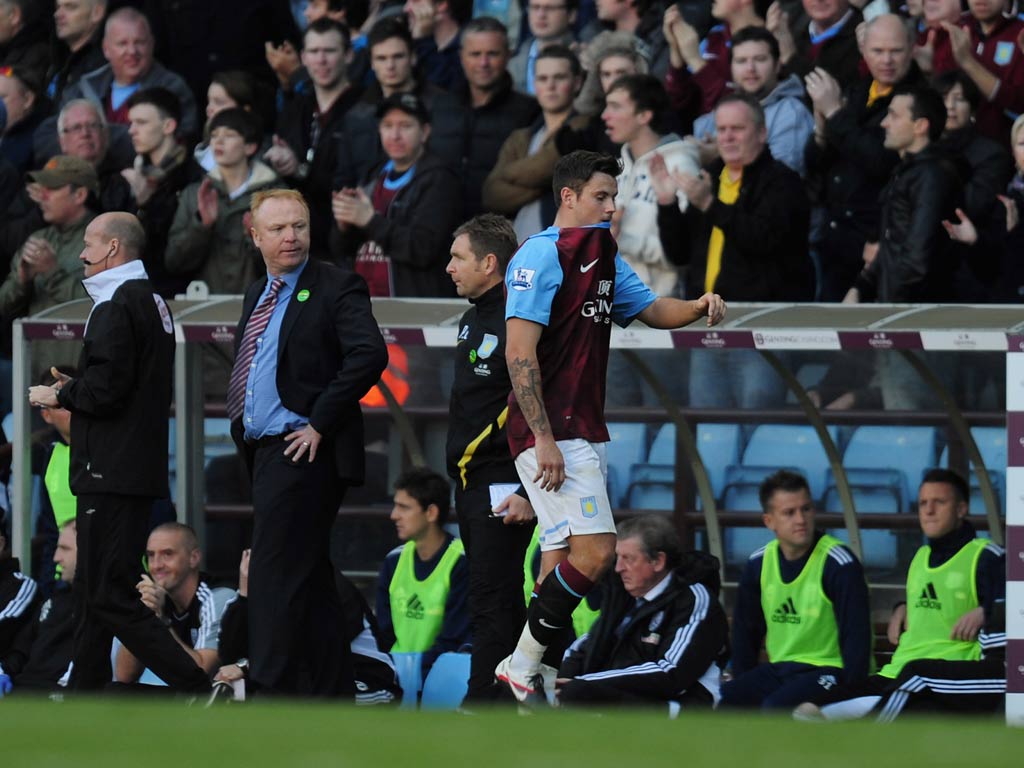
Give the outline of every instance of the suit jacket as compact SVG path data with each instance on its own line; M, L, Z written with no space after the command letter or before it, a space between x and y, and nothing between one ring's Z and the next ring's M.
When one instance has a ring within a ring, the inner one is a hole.
M366 284L360 276L311 258L302 273L286 309L279 336L276 376L278 392L284 407L308 418L310 424L325 437L320 449L333 449L338 477L349 485L360 485L364 478L364 446L363 423L359 400L379 379L388 362L386 346L372 313ZM266 275L253 284L246 293L235 339L236 356L247 323L266 284ZM241 419L232 423L232 434L252 469L252 453L244 443ZM297 299L304 289L309 293L305 302Z

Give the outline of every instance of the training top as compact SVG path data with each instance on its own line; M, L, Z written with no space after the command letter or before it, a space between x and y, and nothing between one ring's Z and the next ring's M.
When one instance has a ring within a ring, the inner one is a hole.
M604 418L607 365L612 321L624 328L657 298L618 254L618 248L607 223L571 228L551 227L527 239L512 258L506 273L506 319L519 318L545 326L537 348L544 404L555 440L580 438L592 442L608 442L609 436ZM535 444L534 436L522 413L513 391L509 396L508 439L513 457Z
M839 635L839 643L842 659L842 680L852 683L865 678L871 671L873 643L868 590L861 564L844 544L828 549L820 579L824 595L832 603ZM730 663L735 677L757 667L760 648L768 630L761 598L761 574L767 547L762 547L751 555L741 575L735 599L732 629L732 657ZM790 583L796 580L807 566L814 548L802 557L790 562L780 555L777 560L782 583ZM817 534L816 547L821 534Z
M838 627L832 602L824 592L822 581L826 559L833 548L839 547L838 558L848 557L839 540L826 535L818 539L805 566L797 577L788 583L783 581L779 565L780 554L778 541L774 540L766 546L761 571L761 606L767 622L766 650L770 662L795 662L841 668L843 664L839 643Z
M990 543L981 539L973 539L964 544L954 556L937 566L930 565L931 546L925 545L918 550L908 570L906 587L907 603L906 630L902 635L890 662L878 674L890 678L897 677L905 664L916 659L936 659L974 661L981 658L981 648L977 640L956 640L951 637L952 630L962 615L980 606L978 593L977 574L979 559Z

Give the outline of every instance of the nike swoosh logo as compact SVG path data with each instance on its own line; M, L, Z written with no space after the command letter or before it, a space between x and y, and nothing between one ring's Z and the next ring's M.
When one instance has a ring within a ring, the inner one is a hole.
M586 273L598 263L599 259L596 259L587 265L580 265L580 273Z
M542 626L547 628L557 630L562 628L549 623L542 618L538 620L541 625Z

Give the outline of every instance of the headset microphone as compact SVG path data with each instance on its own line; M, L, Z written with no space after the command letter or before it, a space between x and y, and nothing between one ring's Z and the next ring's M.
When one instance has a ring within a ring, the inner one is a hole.
M113 255L115 248L111 248L111 249L108 253L103 259L91 262L85 259L81 259L84 264L90 266L94 266L105 262Z

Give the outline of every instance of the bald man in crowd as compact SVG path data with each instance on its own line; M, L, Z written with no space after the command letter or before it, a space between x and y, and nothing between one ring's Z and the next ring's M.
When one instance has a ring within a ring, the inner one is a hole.
M125 213L106 213L94 219L86 229L80 258L84 271L83 285L95 303L86 325L78 377L72 379L51 368L55 383L29 388L30 405L63 408L71 412L70 488L77 497L78 551L73 658L70 686L78 691L100 690L111 681L110 647L114 636L154 673L176 689L196 693L209 692L208 676L138 597L137 588L153 502L168 495L167 466L168 425L174 348L173 321L167 305L155 292L140 258L146 236L136 216Z

